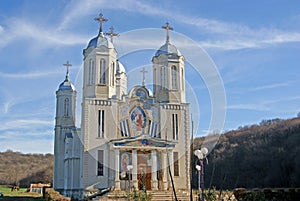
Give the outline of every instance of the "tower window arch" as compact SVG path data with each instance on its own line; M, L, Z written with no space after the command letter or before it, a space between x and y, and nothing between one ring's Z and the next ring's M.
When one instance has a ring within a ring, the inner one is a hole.
M103 59L101 59L100 62L100 84L106 84L106 61Z
M88 84L94 84L95 82L95 78L94 80L95 74L95 64L94 60L91 59L89 63L89 71Z
M181 69L181 79L182 79L181 84L182 92L184 89L184 71L185 70Z
M172 78L172 88L173 90L177 90L178 83L177 80L177 73L178 75L176 66L172 66L171 68Z
M167 68L164 66L162 66L160 70L161 77L160 75L161 80L160 85L161 83L161 88L163 89L167 89L168 87L168 77Z
M112 62L111 67L111 72L110 76L111 74L110 83L111 81L111 86L114 86L114 80L115 70L115 66L114 62Z
M69 116L69 100L67 97L64 101L64 116Z

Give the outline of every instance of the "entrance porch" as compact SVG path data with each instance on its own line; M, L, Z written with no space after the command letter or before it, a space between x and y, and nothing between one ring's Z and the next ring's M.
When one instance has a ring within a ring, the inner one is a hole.
M173 175L173 151L174 145L172 142L160 140L155 139L155 142L151 141L154 139L144 139L135 139L134 141L126 139L115 141L113 145L115 161L115 177L114 186L115 190L128 190L134 187L137 190L161 190L165 191L171 188L170 178L168 174L168 168L169 164ZM138 145L140 141L141 146Z

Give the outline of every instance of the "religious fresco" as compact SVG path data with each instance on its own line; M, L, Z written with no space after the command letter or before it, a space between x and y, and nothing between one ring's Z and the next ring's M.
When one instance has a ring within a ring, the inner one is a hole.
M131 165L131 153L129 152L121 152L120 163L120 169L121 173L124 172L128 171L127 170L127 166L130 165Z
M120 142L114 143L114 146L123 147L123 146L132 147L164 147L171 147L175 146L167 143L152 140L148 139L138 139L140 140L136 140L128 142Z
M147 123L146 115L143 109L139 106L136 106L131 112L130 117L132 128L132 130L135 135L138 134L142 134L140 133L144 132L144 128L146 127L146 121Z

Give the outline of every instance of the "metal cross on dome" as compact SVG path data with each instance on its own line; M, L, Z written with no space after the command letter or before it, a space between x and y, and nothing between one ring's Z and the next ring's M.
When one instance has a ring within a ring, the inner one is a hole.
M119 34L114 32L114 30L113 25L111 28L110 26L110 31L105 33L106 36L107 34L110 38L111 42L113 42L113 37L118 36L119 36Z
M97 18L94 18L94 20L98 21L100 25L100 28L99 33L102 33L102 25L103 23L108 21L108 19L104 18L102 13L101 12Z
M166 30L166 42L169 43L169 30L174 30L174 28L170 26L168 22L167 21L165 26L162 26L162 28Z
M64 64L62 65L65 66L66 66L67 70L66 75L66 79L68 79L69 75L69 67L73 65L68 62L70 61L68 61Z
M148 71L147 72L143 66L143 69L140 71L143 75L143 79L142 86L145 86L145 75Z

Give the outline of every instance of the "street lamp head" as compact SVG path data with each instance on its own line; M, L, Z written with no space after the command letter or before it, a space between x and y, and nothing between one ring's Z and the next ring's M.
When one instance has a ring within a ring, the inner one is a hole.
M200 165L196 165L196 170L199 171L201 170L201 166Z
M202 152L198 149L194 151L194 155L196 155L198 157L201 153Z
M202 147L200 151L201 151L204 156L206 156L208 152L208 149L206 147Z
M194 151L194 153L200 161L201 160L204 158L204 157L202 152L198 149Z

